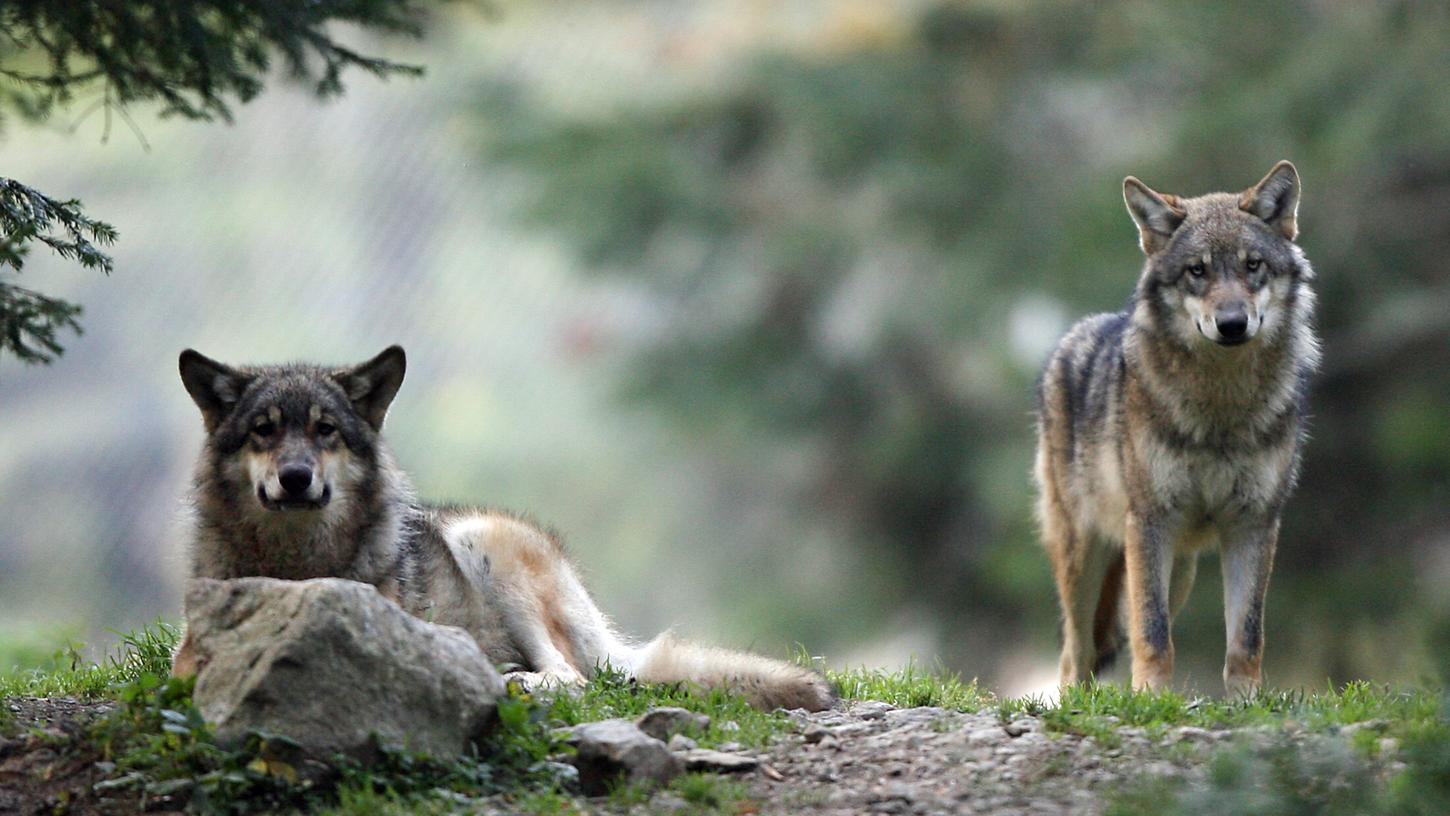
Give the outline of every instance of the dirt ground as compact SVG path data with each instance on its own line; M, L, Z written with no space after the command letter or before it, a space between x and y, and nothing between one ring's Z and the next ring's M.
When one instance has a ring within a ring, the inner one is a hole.
M1108 748L1087 737L1044 734L1041 720L1027 716L1005 724L993 713L966 714L935 708L897 709L882 703L857 702L842 710L795 716L795 732L773 744L764 760L779 775L758 774L751 786L765 813L818 814L927 814L950 813L995 814L1094 814L1104 810L1107 794L1144 775L1183 777L1201 774L1200 754L1231 734L1195 728L1174 729L1159 740L1151 740L1138 730L1123 728L1119 744Z
M1026 716L1004 724L994 712L967 714L934 708L896 708L878 702L853 702L833 711L791 714L792 728L767 748L752 754L762 764L739 778L749 787L751 803L741 812L817 816L841 814L1101 814L1115 793L1148 777L1202 778L1206 758L1213 748L1244 733L1188 727L1171 728L1149 736L1140 729L1120 728L1111 745L1084 736L1044 733L1042 720ZM17 736L0 737L0 814L171 812L186 803L153 796L145 801L135 792L107 785L116 768L104 760L97 747L78 737L87 724L110 709L113 703L84 703L63 699L14 698L4 701L19 726ZM687 809L686 803L664 790L633 812L666 813ZM457 802L461 812L509 812L507 803L497 798ZM577 803L586 812L610 812L608 801L581 799Z
M139 794L131 791L108 790L103 782L114 772L114 766L106 762L97 747L80 738L81 733L92 721L115 707L111 702L79 702L71 699L15 697L3 701L17 726L12 737L0 736L0 814L77 813L121 814L140 811ZM164 812L166 802L154 802L156 812Z

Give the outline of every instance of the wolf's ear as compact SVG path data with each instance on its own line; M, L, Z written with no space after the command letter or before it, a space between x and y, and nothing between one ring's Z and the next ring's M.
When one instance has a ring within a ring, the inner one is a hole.
M180 353L179 362L180 376L187 391L201 411L207 432L214 431L236 403L250 378L189 348Z
M1263 179L1243 193L1240 199L1240 208L1258 217L1277 229L1285 238L1291 241L1297 237L1297 210L1300 194L1300 182L1296 168L1291 162L1284 160L1277 163Z
M1131 175L1124 179L1124 201L1139 230L1140 246L1145 254L1150 255L1162 248L1172 234L1186 217L1186 212L1177 205L1177 197L1159 194Z
M394 344L371 360L356 367L335 373L334 377L343 388L355 409L375 429L381 429L388 408L403 380L406 367L405 350Z

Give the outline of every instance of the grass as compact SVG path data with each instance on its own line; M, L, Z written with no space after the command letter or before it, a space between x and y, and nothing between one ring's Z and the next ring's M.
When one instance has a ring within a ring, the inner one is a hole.
M1064 690L1058 702L1052 705L1030 700L1004 701L999 710L1005 720L1018 711L1040 715L1049 730L1091 736L1109 734L1124 726L1144 729L1152 737L1169 727L1184 726L1211 728L1269 727L1324 732L1338 726L1368 721L1384 722L1379 735L1402 738L1427 728L1438 728L1443 719L1443 696L1422 690L1398 691L1364 682L1354 682L1337 689L1330 687L1316 694L1298 690L1267 690L1245 699L1221 700L1199 697L1189 698L1172 691L1145 693L1114 685L1078 686Z
M863 668L846 671L827 671L827 675L840 691L843 698L882 701L898 707L913 707L930 706L965 712L976 712L996 704L995 697L979 688L976 681L964 682L959 675L947 673L939 667L935 672L925 672L912 662L903 668L895 671L888 671Z
M1388 772L1350 742L1324 737L1296 740L1282 735L1263 744L1238 744L1218 752L1210 759L1206 778L1201 785L1172 784L1161 780L1142 782L1117 797L1106 812L1112 816L1253 816L1260 814L1323 814L1327 816L1428 816L1450 813L1450 734L1443 722L1436 728L1417 728L1405 740L1399 757L1404 769Z
M108 790L138 796L140 806L159 796L183 794L194 811L240 813L298 809L336 814L453 813L479 797L503 797L510 809L525 813L567 813L576 811L578 799L570 794L551 760L569 752L559 728L612 717L633 718L656 706L678 706L709 715L709 726L690 735L702 746L719 748L730 742L756 749L789 726L784 715L757 711L737 695L682 686L643 686L616 672L602 672L580 693L511 694L498 702L499 726L477 755L446 762L400 752L387 754L368 769L340 761L337 778L318 785L299 778L296 745L278 736L258 735L233 751L218 746L191 698L192 682L168 677L170 653L180 634L176 628L160 622L121 636L119 647L99 661L86 661L80 645L68 640L59 643L48 658L30 658L31 667L0 673L0 696L68 697L117 701L116 709L93 724L84 735L85 746L65 746L92 752L96 761L115 766L104 783ZM732 812L745 795L741 785L709 774L689 774L675 781L672 791L688 813ZM610 798L617 809L628 809L649 800L651 790L622 784ZM5 718L10 709L0 706L0 729L13 730Z
M178 628L164 622L158 621L137 631L119 633L121 640L116 649L99 661L90 661L84 657L82 644L67 637L49 650L27 643L28 658L18 666L12 663L0 667L0 697L25 696L46 697L63 696L90 699L113 697L116 689L144 675L165 676L169 671L171 653L179 637ZM38 657L48 651L49 659Z
M783 714L756 711L734 695L679 686L639 685L616 673L603 672L580 693L513 694L499 703L500 726L478 755L445 762L397 752L368 769L342 762L334 779L312 784L298 778L293 744L281 737L258 735L236 751L219 748L192 702L190 682L167 678L168 658L178 631L162 622L122 636L117 650L97 661L85 661L79 646L66 639L47 658L32 649L31 668L0 673L0 696L62 696L114 700L118 706L83 734L84 748L115 767L103 784L138 797L140 805L153 798L182 792L194 811L235 813L298 810L335 814L441 814L466 810L480 798L491 797L494 807L526 814L564 814L588 811L649 812L657 793L641 786L621 785L606 800L580 800L560 773L557 759L569 750L557 732L561 727L612 717L632 718L654 706L673 705L710 715L710 727L691 736L708 748L733 743L760 748L792 726ZM1357 683L1318 692L1270 691L1241 701L1194 698L1172 692L1138 693L1111 685L1068 688L1056 702L1030 697L1002 699L954 675L910 665L895 671L861 669L827 672L847 699L883 701L899 707L932 706L960 712L993 712L1004 723L1025 715L1040 717L1047 734L1091 736L1106 748L1118 745L1126 728L1154 739L1178 727L1253 728L1260 738L1204 748L1187 764L1208 767L1202 782L1146 781L1119 789L1109 807L1115 816L1278 813L1430 814L1450 812L1450 720L1442 694ZM710 814L752 812L747 785L710 774L688 774L672 782L666 794L671 812ZM1392 773L1378 756L1388 741L1398 747ZM1366 723L1348 740L1336 733L1349 723ZM0 730L13 730L8 709L0 705Z

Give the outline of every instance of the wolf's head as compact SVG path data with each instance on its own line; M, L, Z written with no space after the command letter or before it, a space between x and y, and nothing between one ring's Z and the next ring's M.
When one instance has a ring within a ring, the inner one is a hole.
M388 408L405 375L405 356L401 347L394 346L357 367L333 369L302 364L234 369L189 349L181 353L178 365L184 386L200 410L207 432L211 463L208 477L248 514L297 513L308 519L367 488L378 460L378 435Z
M1124 182L1124 200L1139 230L1140 245L1148 259L1139 288L1138 298L1152 310L1156 323L1190 345L1212 342L1224 347L1248 344L1261 336L1275 336L1292 304L1301 281L1310 279L1313 272L1294 243L1297 233L1297 210L1300 194L1299 176L1290 161L1280 161L1260 182L1239 194L1213 193L1193 198L1158 193L1130 175Z

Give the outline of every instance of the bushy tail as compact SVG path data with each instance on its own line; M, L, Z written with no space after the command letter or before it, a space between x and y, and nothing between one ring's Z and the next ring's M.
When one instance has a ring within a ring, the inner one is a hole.
M831 707L838 699L836 691L825 677L812 670L786 662L748 653L700 645L679 640L667 631L645 645L634 647L626 659L635 677L643 682L662 683L690 682L709 688L724 688L743 695L752 705L764 710L803 708L809 711L819 711Z

